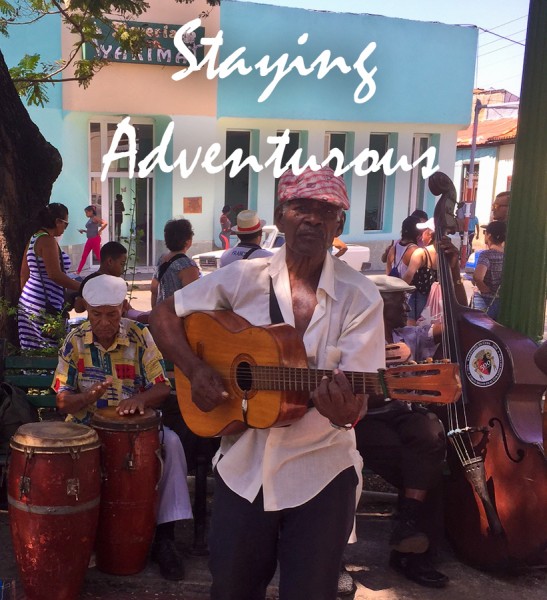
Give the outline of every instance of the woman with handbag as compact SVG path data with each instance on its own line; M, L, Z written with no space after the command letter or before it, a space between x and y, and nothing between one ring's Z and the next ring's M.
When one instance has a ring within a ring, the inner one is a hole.
M386 263L386 274L392 276L402 278L405 274L413 254L418 248L418 241L419 233L417 226L419 219L411 215L403 220L401 231L401 238L388 249Z
M408 284L413 285L416 289L411 295L409 299L410 312L408 316L408 325L415 325L421 314L427 302L431 289L432 285L437 279L437 255L434 243L435 235L435 227L433 217L426 222L417 224L417 229L422 231L422 239L424 246L418 249L413 253L409 263L408 268L402 278Z
M499 291L502 275L504 256L504 245L506 237L506 223L502 221L493 221L485 228L485 242L488 248L480 253L473 276L473 281L476 287L473 298L473 307L483 311L496 321L499 310Z
M151 283L151 303L152 309L158 303L173 295L177 289L178 290L198 279L200 275L198 267L194 261L185 254L192 245L194 233L191 223L186 219L174 219L167 221L164 230L164 239L168 252L160 257L157 268Z
M22 290L18 307L18 325L20 346L23 351L57 346L57 340L47 335L43 330L47 314L57 316L62 314L65 301L64 296L64 289L78 291L80 283L66 274L70 266L70 258L60 248L55 238L62 235L68 226L68 209L61 203L51 203L42 209L38 215L39 230L30 238L21 267L20 278Z

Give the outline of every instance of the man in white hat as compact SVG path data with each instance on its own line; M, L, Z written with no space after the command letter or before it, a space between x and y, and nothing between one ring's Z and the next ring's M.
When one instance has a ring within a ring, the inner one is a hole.
M145 325L121 317L128 286L121 277L103 274L87 281L82 293L89 318L68 334L59 352L59 359L52 386L57 394L57 409L71 421L88 425L96 408L116 406L119 415L143 414L146 408L158 408L170 393L170 385L165 370L163 359ZM165 427L163 442L165 451L164 474L160 484L156 534L151 556L159 565L162 576L172 581L184 578L183 564L174 544L174 521L192 518L187 482L186 460L179 436Z
M307 413L289 426L246 430L238 436L223 436L215 467L215 491L210 540L211 600L263 598L279 563L281 598L335 598L342 554L353 527L356 498L360 493L362 462L355 446L353 425L366 410L365 397L354 389L343 371L373 372L385 364L381 297L375 287L364 276L330 254L333 239L342 233L349 200L344 180L327 167L314 171L308 168L298 175L289 170L279 179L275 224L285 235L285 244L272 257L237 261L184 288L152 310L151 329L164 355L180 367L191 382L192 401L205 413L229 401L222 375L193 353L185 336L183 318L194 311L230 309L255 326L264 326L284 322L294 327L304 346L310 368L328 369L330 377L325 376L310 396Z
M220 258L220 267L225 266L237 260L243 260L271 256L272 252L261 248L260 243L261 243L262 231L265 221L260 219L255 211L251 210L243 210L237 216L237 226L230 231L240 239L239 245L225 251Z

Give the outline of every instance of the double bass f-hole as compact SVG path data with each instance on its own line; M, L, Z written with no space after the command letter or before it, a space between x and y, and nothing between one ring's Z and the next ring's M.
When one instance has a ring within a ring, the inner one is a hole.
M515 463L519 463L523 460L525 455L525 451L519 448L516 452L517 458L512 457L508 447L506 435L504 426L500 419L494 417L489 420L488 425L492 430L497 423L499 425L505 451L506 455L511 461Z

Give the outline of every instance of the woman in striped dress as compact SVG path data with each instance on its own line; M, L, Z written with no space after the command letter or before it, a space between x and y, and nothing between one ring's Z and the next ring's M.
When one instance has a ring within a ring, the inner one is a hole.
M45 320L46 301L58 310L62 309L64 302L64 288L78 291L80 283L70 278L66 273L70 267L70 258L60 248L55 238L63 234L68 225L68 209L61 203L51 203L40 211L38 218L40 228L31 238L24 257L21 269L21 280L22 292L19 300L18 313L18 323L20 347L24 350L40 349L57 346L57 340L47 336L42 330Z

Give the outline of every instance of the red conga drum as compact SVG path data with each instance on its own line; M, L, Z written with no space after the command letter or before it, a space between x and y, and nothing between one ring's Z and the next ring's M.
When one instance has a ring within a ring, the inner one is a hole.
M102 444L102 459L103 477L100 516L95 549L97 568L104 572L117 575L127 575L137 573L144 569L151 544L154 536L161 461L158 426L160 421L159 415L153 409L146 409L144 415L119 416L114 406L95 411L91 424L96 431Z
M41 422L22 425L10 441L11 453L8 478L8 498L11 533L19 574L27 600L73 600L78 597L85 577L94 543L99 513L100 491L100 443L94 430L82 425L59 422Z

